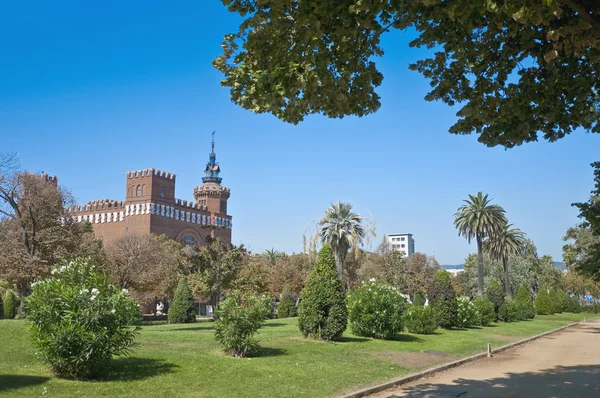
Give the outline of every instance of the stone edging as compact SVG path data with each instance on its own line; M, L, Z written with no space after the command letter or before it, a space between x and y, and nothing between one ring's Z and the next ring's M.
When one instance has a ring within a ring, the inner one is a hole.
M360 398L399 386L455 367L481 359L487 357L487 352L477 354L448 363L437 366L420 372L394 379L390 381L377 385L361 389L338 397L339 398ZM571 324L534 336L512 343L503 346L492 350L492 354L499 353L521 345L541 338L561 331L584 322L576 322ZM597 318L591 318L590 320Z

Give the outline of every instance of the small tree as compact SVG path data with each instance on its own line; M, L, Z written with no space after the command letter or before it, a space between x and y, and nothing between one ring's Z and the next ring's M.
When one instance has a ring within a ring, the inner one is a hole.
M168 317L169 323L190 323L195 322L196 318L195 309L195 301L191 291L184 277L181 277L178 284L173 300L169 308Z
M444 271L440 271L435 277L429 293L429 299L436 313L439 326L446 329L449 329L457 325L458 306L455 292L452 285L450 272Z
M535 301L535 308L536 314L541 315L554 315L554 307L550 296L546 289L540 289L537 294Z
M293 294L290 289L289 285L286 285L281 295L280 302L277 309L278 318L282 318L293 317L297 316L297 312L296 301Z
M496 320L496 314L494 310L494 304L490 300L485 297L477 297L473 302L475 306L476 310L476 325L481 326L487 326L491 323Z
M518 309L514 301L509 299L506 299L501 306L498 313L498 320L504 322L512 322L518 319Z
M338 340L346 328L348 315L344 294L344 288L336 270L336 265L332 249L326 243L319 252L315 265L309 276L301 295L302 300L300 306L298 323L300 330L305 337L311 337L324 340Z
M2 301L3 307L4 319L14 319L17 314L19 306L19 301L15 293L11 290L7 290Z
M526 287L524 286L520 286L516 297L515 304L517 312L517 319L522 320L533 319L535 316L535 311L531 297Z
M404 322L408 332L416 334L430 334L434 333L438 326L435 311L431 306L421 306L413 304L412 305L408 305L404 313Z
M490 284L486 292L486 296L494 305L494 310L497 315L500 308L504 301L504 293L502 288L497 280L493 280Z

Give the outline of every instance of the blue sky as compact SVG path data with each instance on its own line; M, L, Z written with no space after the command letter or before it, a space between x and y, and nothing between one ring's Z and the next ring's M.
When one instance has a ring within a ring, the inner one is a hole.
M457 235L452 223L454 213L468 193L486 192L506 209L509 220L528 233L540 252L561 260L562 235L577 222L577 213L570 203L587 199L592 186L591 162L598 160L600 136L578 132L556 143L539 142L508 150L480 145L474 136L457 136L447 133L457 110L440 103L428 103L423 98L430 86L420 74L408 70L408 64L425 54L424 50L408 49L409 34L395 31L384 38L385 57L376 60L386 78L379 90L383 104L379 112L368 117L333 120L314 115L298 126L288 125L269 115L255 115L230 103L227 89L220 87L221 75L209 63L221 52L222 35L235 31L240 19L228 13L219 0L176 2L92 2L38 1L4 2L0 7L0 152L18 150L23 168L58 175L60 182L71 190L80 203L100 198L123 199L126 171L154 167L177 174L177 197L191 200L193 186L199 185L210 147L210 131L217 130L217 156L222 168L223 184L231 188L229 211L234 220L233 243L243 243L255 252L273 247L285 252L301 251L302 231L307 222L319 218L331 201L351 201L360 214L375 216L378 234L413 232L417 251L434 254L442 264L458 264L475 248Z

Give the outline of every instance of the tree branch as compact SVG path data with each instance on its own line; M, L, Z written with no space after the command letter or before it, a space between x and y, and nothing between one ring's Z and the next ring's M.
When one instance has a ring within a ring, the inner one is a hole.
M600 32L600 21L596 19L581 5L572 0L563 0L563 3L577 13L589 23L594 30Z

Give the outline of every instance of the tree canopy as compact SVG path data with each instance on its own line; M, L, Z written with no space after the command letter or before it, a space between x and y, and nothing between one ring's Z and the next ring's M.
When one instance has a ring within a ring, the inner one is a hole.
M600 79L600 3L595 0L455 0L451 1L431 0L394 1L364 0L222 0L223 4L243 18L238 31L224 36L223 53L212 64L225 75L222 85L230 88L231 98L237 104L256 113L270 113L287 122L298 123L307 115L316 113L338 118L350 115L364 116L377 110L382 102L376 90L384 78L374 61L375 57L384 55L380 37L391 29L414 29L418 35L409 45L431 49L429 57L411 64L410 69L417 71L430 81L432 89L425 98L429 101L440 100L449 105L459 105L458 120L449 130L456 134L479 134L479 141L489 146L500 145L510 147L537 140L539 132L547 141L555 141L579 128L600 133L600 97L598 91Z

